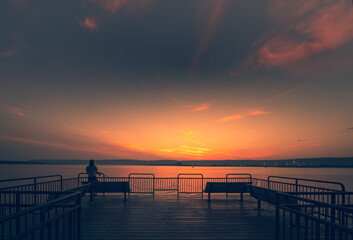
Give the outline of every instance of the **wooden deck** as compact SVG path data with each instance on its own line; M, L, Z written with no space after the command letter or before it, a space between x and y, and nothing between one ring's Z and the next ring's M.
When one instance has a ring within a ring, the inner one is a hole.
M151 195L131 195L127 202L123 202L123 195L115 195L99 196L92 202L84 202L82 212L82 240L129 239L149 239L153 240L164 239L170 240L175 239L252 239L262 240L274 239L274 208L266 204L262 204L263 210L259 211L256 209L257 205L257 201L246 195L242 204L239 200L239 196L236 196L237 199L225 199L225 195L215 196L211 203L207 203L207 198L201 199L200 195L184 195L178 200L176 194L168 195L169 194L156 195L154 201Z

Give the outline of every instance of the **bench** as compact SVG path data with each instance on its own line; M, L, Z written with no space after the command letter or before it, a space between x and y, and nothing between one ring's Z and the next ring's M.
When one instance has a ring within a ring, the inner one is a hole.
M124 201L126 201L126 193L130 193L130 189L129 182L82 182L82 184L86 184L90 183L91 185L89 191L91 194L91 200L93 200L93 194L96 193L124 193Z
M227 193L225 194L232 193L241 193L241 201L243 201L243 193L245 193L249 192L247 186L252 184L252 182L207 182L204 192L207 193L208 193L208 200L210 203L211 197L211 193Z
M298 204L297 200L288 195L284 194L281 194L280 192L273 190L261 187L255 186L249 186L249 191L251 196L256 199L258 200L258 209L261 209L261 201L263 201L273 205L285 205L283 204L290 205L296 205Z

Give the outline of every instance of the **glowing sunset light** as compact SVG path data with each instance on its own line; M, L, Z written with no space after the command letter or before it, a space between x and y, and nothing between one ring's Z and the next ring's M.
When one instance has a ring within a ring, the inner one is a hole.
M237 115L233 115L222 118L216 121L219 122L226 122L228 121L241 119L245 117L247 115L235 114Z
M196 107L191 110L193 112L197 112L206 110L210 108L210 104L206 103L205 103L201 105Z
M64 0L52 5L39 1L34 5L29 1L10 1L3 4L4 18L1 24L5 38L0 43L0 160L52 159L131 159L150 160L173 159L179 160L274 159L330 157L353 157L352 111L353 99L353 9L349 0L301 0L295 1L265 0L258 4L245 1L220 0L170 1L143 0L139 1L121 0L93 0L82 4Z
M256 116L257 115L263 115L270 114L270 112L266 112L261 110L256 110L249 112L248 115Z

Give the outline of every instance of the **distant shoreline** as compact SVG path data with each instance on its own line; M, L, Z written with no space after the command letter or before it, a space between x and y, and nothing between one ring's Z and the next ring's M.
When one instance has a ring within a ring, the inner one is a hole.
M349 157L345 158L318 158L296 159L274 160L180 160L182 161L174 160L141 160L125 159L103 160L95 160L97 165L118 165L125 166L129 165L134 166L175 166L179 167L183 166L190 167L266 167L289 168L353 168L353 157ZM89 160L74 160L52 159L37 159L39 160L18 161L0 160L0 164L23 165L87 165Z

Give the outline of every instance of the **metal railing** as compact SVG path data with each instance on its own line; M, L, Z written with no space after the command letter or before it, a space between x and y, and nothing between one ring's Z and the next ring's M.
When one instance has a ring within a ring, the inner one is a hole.
M225 178L206 178L201 174L192 174L180 173L177 177L171 178L156 178L152 173L132 173L127 177L108 177L104 175L97 178L99 181L110 182L124 181L129 182L131 193L147 193L154 194L155 191L176 191L178 195L181 193L202 193L207 182L251 182L255 185L283 192L297 192L302 194L300 196L310 199L329 203L331 200L330 196L321 194L312 194L317 193L340 191L344 189L344 185L340 183L318 180L272 176L267 179L252 178L251 174L245 173L233 173L227 174ZM88 181L87 173L81 173L75 178L71 178L63 179L61 175L56 175L28 178L24 178L5 180L1 180L0 183L7 183L12 182L21 184L2 188L0 190L29 191L52 191L67 190L82 185L82 181ZM352 204L352 199L349 195L345 195L344 199L337 199L336 203L348 204ZM326 187L318 186L312 186L316 184L326 184ZM273 179L289 180L289 182L271 180ZM50 180L50 178L60 178L56 180ZM28 184L22 184L25 179ZM310 183L311 185L305 184Z
M17 210L15 213L0 218L0 239L5 240L10 240L26 239L33 240L56 239L65 239L78 240L80 239L81 213L81 192L66 195L33 207L22 210L21 209L28 206L25 204L19 204L16 206ZM38 194L35 190L32 194ZM27 195L31 193L26 192Z
M69 194L68 192L62 191L22 191L4 190L0 190L0 216L6 216L25 209L41 204L60 196Z
M332 204L335 204L348 207L353 207L353 194L352 192L338 191L335 191L331 192L290 192L288 193L299 197L316 201L321 202Z
M132 173L127 177L99 177L97 181L110 182L129 182L131 193L150 193L154 195L155 191L176 191L178 196L182 193L200 193L203 198L204 186L209 182L251 182L255 185L275 191L278 196L282 194L297 201L295 207L286 204L276 205L276 239L345 239L352 238L353 216L353 193L340 191L345 189L343 184L334 182L308 179L292 178L271 176L267 179L252 178L251 174L227 174L225 178L206 178L201 174L189 174L181 173L175 178L156 178L152 173ZM79 239L79 211L78 202L67 204L69 200L65 197L77 195L67 195L48 202L50 195L75 187L82 185L82 181L87 181L88 177L80 175L76 178L63 179L58 175L30 178L4 180L0 182L12 182L21 184L0 189L0 216L8 215L0 219L1 239L19 239L25 237L29 239L45 239L51 237L69 236L73 239ZM72 230L68 230L74 221L78 225ZM275 181L271 179L284 179L291 182ZM317 184L326 184L326 187L314 186ZM31 181L30 183L23 184L22 180ZM53 177L58 177L58 180L48 180ZM37 204L42 204L34 207Z
M343 206L321 202L299 197L284 193L277 192L277 196L284 196L295 200L299 203L296 205L276 204L276 223L275 238L276 240L285 239L295 239L299 240L304 239L344 239L342 240L353 239L353 209ZM331 194L334 196L335 192ZM353 193L347 193L352 195Z
M343 184L334 182L326 182L333 184L330 186L322 187L322 184L327 181L316 180L310 179L303 179L289 178L287 179L292 180L296 182L283 182L270 180L271 178L266 180L257 178L252 178L253 185L282 192L291 193L300 193L302 197L314 200L321 201L329 203L330 198L329 200L325 195L315 194L312 193L323 193L338 192L342 192L341 189L345 189ZM309 182L313 185L307 185L303 183L301 185L299 180ZM347 196L347 200L346 203L351 202L350 197ZM313 186L316 182L319 186ZM284 177L277 177L280 178L286 178ZM311 194L304 194L309 193Z
M0 189L3 190L14 190L29 191L44 190L43 188L47 187L52 189L53 190L62 190L63 186L63 179L62 175L50 175L46 176L28 177L24 178L8 179L0 180ZM50 180L48 179L54 179L52 178L57 178L59 179Z
M291 187L291 191L296 192L302 191L302 189L300 188L307 187L308 189L313 188L319 188L323 190L327 190L330 191L334 190L339 191L345 191L345 187L342 183L330 181L326 181L313 179L293 178L294 177L273 176L268 176L267 181L268 179L268 188L272 188L276 186L277 184L277 188L281 183L284 184L289 184ZM278 179L282 179L292 181L295 183L275 181L271 181L272 178ZM315 186L299 184L302 182L311 183L315 183ZM329 184L329 188L327 188L327 184Z
M179 173L177 176L177 192L178 198L180 193L203 193L203 189L204 179L203 174L195 173L194 174L190 173ZM190 178L185 178L181 176L200 176L200 178L194 178L196 177Z
M152 193L154 198L155 186L155 175L151 173L130 173L128 176L128 180L130 185L130 189L132 189L134 190L129 193ZM131 177L133 176L150 176L148 177Z
M246 179L246 181L251 182L252 182L252 175L248 173L229 173L231 174L226 174L226 182L228 182L228 179ZM242 177L233 177L235 176L248 176L244 178ZM234 176L231 178L229 178L229 176Z

